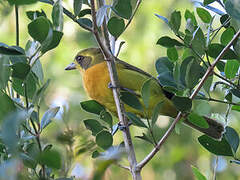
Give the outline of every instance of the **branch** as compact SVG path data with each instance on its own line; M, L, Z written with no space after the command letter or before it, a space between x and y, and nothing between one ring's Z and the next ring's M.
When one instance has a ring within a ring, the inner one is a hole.
M142 169L154 156L160 149L162 145L166 140L169 136L173 130L177 122L181 119L182 115L182 114L180 111L177 116L166 132L160 140L155 148L137 165L137 168ZM193 100L202 87L204 83L207 79L209 75L213 72L214 68L219 60L221 59L226 52L232 45L234 41L238 38L240 34L240 30L239 30L228 44L221 52L218 56L213 63L207 70L207 71L201 80L197 87L194 91L190 97L191 100Z
M130 164L130 168L132 176L134 180L141 180L140 169L139 171L136 167L137 163L133 145L128 125L128 121L126 117L125 118L124 108L120 101L119 94L118 83L119 85L118 80L115 63L114 58L114 57L109 50L103 43L100 38L98 31L96 20L96 15L95 4L94 0L91 0L91 11L93 24L93 28L92 31L101 50L107 63L110 78L112 86L117 88L113 88L113 94L117 110L118 117L121 124L126 127L124 131L123 130L123 135L125 147L128 154L128 160Z

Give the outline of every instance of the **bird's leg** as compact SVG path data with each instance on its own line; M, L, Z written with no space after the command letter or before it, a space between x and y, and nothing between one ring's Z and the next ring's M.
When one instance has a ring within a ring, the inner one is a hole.
M119 86L113 86L111 82L108 83L108 88L112 89L117 88L122 88Z
M122 91L126 91L138 97L140 97L140 95L135 92L135 91L128 88L127 88L120 86L113 86L110 81L108 84L108 88L114 89L112 88L118 88Z
M118 126L119 130L124 131L125 131L127 127L124 125L122 125L119 121ZM128 122L128 126L127 124L128 128L131 124L132 126L132 122Z

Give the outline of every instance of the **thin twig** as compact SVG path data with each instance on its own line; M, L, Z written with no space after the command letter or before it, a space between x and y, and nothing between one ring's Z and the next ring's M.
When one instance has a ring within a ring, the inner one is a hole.
M128 160L130 164L131 173L134 180L141 180L140 169L139 171L136 167L137 163L133 145L128 125L128 121L124 114L124 109L123 105L120 101L119 94L119 89L117 88L113 88L113 94L117 110L119 120L122 125L126 127L124 131L123 130L123 135L125 147L128 154ZM101 50L107 63L110 79L111 83L113 87L119 87L118 84L118 80L114 58L113 56L106 46L102 42L99 35L97 27L96 19L96 15L95 4L94 0L91 0L91 11L93 24L93 28L92 31Z
M238 103L230 102L222 100L211 98L200 97L196 97L195 99L199 99L209 101L221 103L231 105L235 105L240 106L240 104Z
M119 167L124 169L130 171L130 167L125 166L118 163L116 163L117 167L118 165Z
M240 88L240 86L238 85L237 85L231 81L224 77L215 72L214 73L213 71L214 75L223 80L235 87L238 88Z
M218 158L220 157L216 156L214 169L213 170L213 180L216 180L216 175L218 164Z
M16 46L19 46L19 38L20 40L19 31L19 16L18 7L19 6L15 5L15 11L16 25ZM18 99L20 97L21 96L17 93L16 95Z
M136 166L140 169L142 169L154 156L160 149L162 145L167 139L173 130L176 124L181 118L182 117L182 113L180 111L177 116L166 132L160 140L155 148ZM207 79L209 75L213 72L214 68L219 60L221 59L226 52L232 45L234 41L238 38L240 34L240 30L239 30L228 44L221 52L212 64L207 70L205 74L202 78L200 82L197 87L191 95L190 98L192 101L198 93L202 87L204 83Z

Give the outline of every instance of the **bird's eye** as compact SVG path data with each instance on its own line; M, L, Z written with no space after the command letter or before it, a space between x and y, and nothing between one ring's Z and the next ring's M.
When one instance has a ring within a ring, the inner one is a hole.
M84 58L84 56L79 55L78 56L77 55L75 59L80 65L81 62Z

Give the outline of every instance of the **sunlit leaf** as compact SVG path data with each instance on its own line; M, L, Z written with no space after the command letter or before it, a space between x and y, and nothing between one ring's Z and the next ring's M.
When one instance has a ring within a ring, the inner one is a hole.
M209 12L206 10L202 8L196 8L197 13L198 15L204 23L210 23L210 22L212 18Z
M132 8L130 0L117 0L112 9L113 9L114 12L119 16L123 18L128 19L131 17L132 13Z

